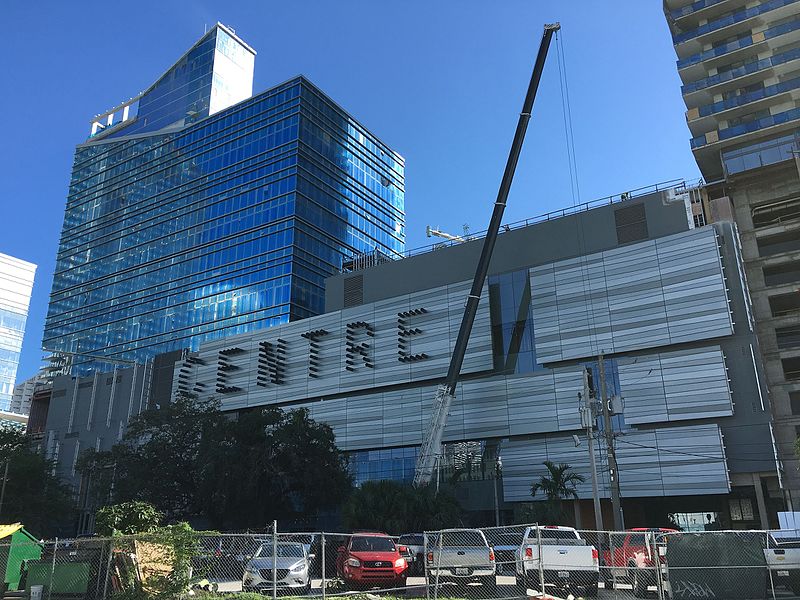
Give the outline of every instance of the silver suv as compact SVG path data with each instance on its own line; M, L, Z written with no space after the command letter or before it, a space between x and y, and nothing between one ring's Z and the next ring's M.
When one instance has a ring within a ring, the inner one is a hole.
M273 545L271 541L266 541L260 545L257 551L245 566L242 588L246 592L269 592L273 586L273 575L276 574L275 580L277 589L298 591L307 594L312 586L309 571L309 564L314 555L308 553L304 544L297 542L279 542L275 548L277 553L273 553Z

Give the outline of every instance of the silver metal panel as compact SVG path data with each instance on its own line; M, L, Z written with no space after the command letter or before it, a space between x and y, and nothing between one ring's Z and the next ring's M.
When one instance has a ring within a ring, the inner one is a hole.
M173 382L173 390L183 389L203 399L214 397L219 399L224 410L297 401L439 378L445 375L469 287L469 283L458 283L306 319L255 332L213 341L203 345L195 357L200 362L188 363L182 382L176 373ZM461 373L470 373L492 370L493 364L488 294L484 289Z
M729 493L730 489L726 459L720 429L716 424L668 427L642 431L626 430L618 439L617 447L621 492L623 497L638 497L713 494ZM568 463L575 472L585 476L585 482L578 487L578 494L581 499L592 498L588 451L585 436L581 435L582 444L576 447L570 434L550 434L536 436L532 439L512 440L502 444L504 498L508 501L532 501L530 486L547 472L542 461L549 460L557 464ZM599 475L599 490L602 497L610 497L608 471L604 452L598 443L596 447Z
M733 331L722 264L715 229L707 227L586 256L531 268L532 304L537 360L542 364L594 356L600 352L615 353L730 335Z
M629 424L652 423L733 415L733 406L723 352L718 345L700 348L618 359L620 385L625 407L625 422Z

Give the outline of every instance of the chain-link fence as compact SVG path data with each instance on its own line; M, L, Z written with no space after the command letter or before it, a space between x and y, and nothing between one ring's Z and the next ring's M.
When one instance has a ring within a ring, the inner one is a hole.
M332 533L328 532L299 533L197 534L178 531L168 537L162 534L109 538L89 538L0 544L0 572L4 572L4 597L37 600L143 600L161 598L229 596L245 600L247 596L323 598L366 594L370 597L481 600L533 597L574 598L689 600L699 599L772 600L800 597L800 533L755 531L687 532L659 529L601 532L549 526L519 525L478 529L460 528L390 536L381 532Z

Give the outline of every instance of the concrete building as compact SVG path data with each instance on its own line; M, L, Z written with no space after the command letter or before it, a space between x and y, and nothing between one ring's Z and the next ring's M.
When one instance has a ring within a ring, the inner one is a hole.
M774 414L774 428L788 504L797 510L800 505L800 465L793 449L800 430L800 179L798 175L798 141L800 133L800 3L796 0L769 0L755 3L742 0L665 0L664 7L674 43L694 156L707 184L704 194L705 213L696 205L699 220L734 218L740 231L745 270L753 301L753 308Z
M771 431L770 411L734 225L722 222L696 229L691 218L691 189L663 187L532 220L500 234L445 434L444 456L439 466L441 478L459 474L465 506L480 520L491 521L496 456L502 456L501 502L506 515L530 497L529 485L543 473L542 460L568 463L585 476L575 520L592 525L588 451L581 423L578 397L587 367L597 376L597 354L603 351L610 393L622 397L622 412L614 417L623 501L627 527L667 522L667 514L704 519L710 513L721 527L748 528L776 525L774 514L784 506ZM131 416L182 393L220 400L223 409L244 418L255 406L307 407L314 419L331 424L339 447L350 454L357 483L377 478L411 481L419 445L430 415L435 388L445 373L481 243L476 240L334 276L326 280L326 314L210 342L177 357L163 357L161 369L148 374L133 368L86 378L56 377L43 435L49 454L58 459L60 473L78 488L81 482L73 467L82 448L106 449L118 439ZM610 495L605 452L598 447L601 495ZM573 437L584 438L576 448Z
M0 411L9 411L11 403L23 339L36 268L37 265L0 253Z
M71 372L85 375L95 368L110 372L114 364L151 361L156 355L184 348L197 349L201 342L304 318L324 311L324 279L339 270L349 255L370 252L397 257L404 249L404 160L304 77L299 76L252 96L255 52L229 28L217 23L143 93L93 118L89 138L76 149L43 341L46 350L75 357Z
M32 399L37 388L46 385L46 381L41 375L36 375L16 385L13 392L9 407L9 412L24 415L29 415L31 406Z

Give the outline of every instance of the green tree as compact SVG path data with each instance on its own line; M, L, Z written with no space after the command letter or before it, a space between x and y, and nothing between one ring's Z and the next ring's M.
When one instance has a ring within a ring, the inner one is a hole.
M132 422L123 440L107 452L87 452L81 458L77 467L82 473L90 474L92 499L96 506L138 500L149 502L171 522L204 515L215 529L238 529L262 527L272 520L313 516L318 510L335 506L345 499L351 488L351 479L343 456L336 447L332 429L309 418L307 410L283 411L274 407L265 407L231 415L222 413L216 402L202 402L190 397L181 397L168 407L144 412Z
M563 500L578 499L577 486L586 480L583 476L574 472L569 464L556 464L550 461L544 461L543 463L547 470L546 474L542 475L537 482L531 484L531 494L535 499L540 493L545 499L542 504L534 506L534 520L541 522L557 523L563 519L564 515Z
M394 481L368 481L352 493L342 509L342 517L345 525L351 529L366 529L379 530L397 534L439 529L456 526L461 523L462 510L455 497L448 490L443 488L437 493L434 487L430 486L415 488L407 484Z
M0 480L8 468L2 506L0 510L0 523L22 522L31 531L40 536L58 535L66 528L70 527L72 519L72 503L68 488L60 482L55 474L55 465L33 449L28 438L19 426L0 422Z
M98 510L96 516L96 530L98 534L108 536L119 534L127 535L150 532L157 528L163 516L154 506L146 502L138 501L132 501L103 507Z
M243 528L262 527L273 519L298 519L316 514L319 510L336 506L344 500L353 485L345 459L336 447L333 431L328 425L313 422L305 408L286 412L273 407L265 407L241 414L238 419L226 421L225 426L207 438L201 453L202 472L200 494L204 512L216 528Z

